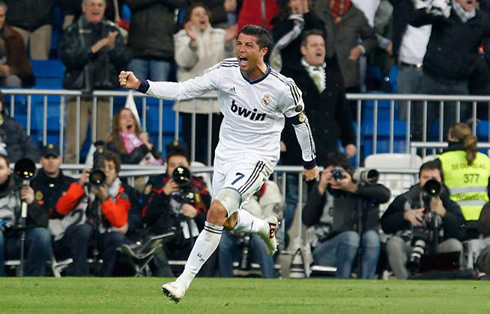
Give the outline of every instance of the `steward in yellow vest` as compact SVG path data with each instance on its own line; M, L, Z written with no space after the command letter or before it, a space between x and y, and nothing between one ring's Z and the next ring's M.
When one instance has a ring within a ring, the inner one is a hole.
M444 184L448 187L451 199L460 205L463 215L466 221L477 221L484 205L489 201L488 192L488 187L490 172L490 161L487 155L481 153L476 150L477 141L476 137L471 134L471 129L465 124L458 123L449 129L449 145L447 150L439 156L443 173Z

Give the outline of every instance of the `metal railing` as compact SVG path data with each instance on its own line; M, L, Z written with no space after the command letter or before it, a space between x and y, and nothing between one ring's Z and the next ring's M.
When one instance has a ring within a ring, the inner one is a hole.
M457 120L461 119L460 112L462 103L471 103L471 118L473 122L483 115L479 112L490 108L490 96L468 96L422 95L378 94L348 94L347 99L357 102L356 143L358 150L356 157L356 164L362 167L363 157L368 154L382 152L391 153L395 152L406 153L411 153L411 124L412 116L410 108L414 102L421 103L424 117L422 135L422 142L427 142L427 109L432 106L438 106L441 121L443 121L445 103L455 103L457 114ZM80 124L79 114L74 126L71 120L67 126L65 117L67 97L76 97L77 112L80 112L80 98L88 96L79 91L65 90L2 89L5 96L5 104L10 104L10 113L15 119L17 110L16 106L25 105L26 115L25 127L28 135L32 133L32 121L34 112L36 121L42 121L42 127L37 126L37 131L42 133L41 140L42 144L46 144L48 135L48 116L59 115L59 146L63 154L64 146L64 128L75 127L77 132L77 145L80 138L79 128ZM162 152L164 145L164 128L170 129L173 134L172 139L179 139L181 133L179 103L172 112L174 116L172 126L164 124L164 106L173 106L161 100L155 100L157 104L158 126L156 142L158 149ZM111 118L113 113L114 105L118 100L121 105L130 93L126 91L94 91L89 97L93 98L92 111L92 121L91 125L92 141L95 141L97 101L99 97L109 98ZM142 130L146 132L148 125L148 96L138 93L132 93L141 108L140 114ZM190 144L191 160L195 160L196 133L204 131L196 129L196 114L192 113L192 138ZM210 108L208 115L208 129L206 133L208 137L207 164L211 165L211 144L213 113ZM406 106L407 110L406 120L402 121L403 135L398 134L400 128L395 126L400 120L395 119L395 115L400 106ZM440 123L437 135L440 143L444 138L443 134L444 124ZM216 99L210 95L197 98L196 105L198 100L212 102ZM58 108L57 113L47 110L53 103L53 96ZM490 122L484 134L490 141ZM473 123L472 128L475 135L477 130L477 124ZM490 109L484 118L490 121ZM39 117L40 107L42 107L42 117ZM386 118L379 117L382 112ZM372 105L372 113L368 112ZM385 102L389 102L388 109ZM404 143L402 148L399 143ZM370 136L365 135L372 132Z

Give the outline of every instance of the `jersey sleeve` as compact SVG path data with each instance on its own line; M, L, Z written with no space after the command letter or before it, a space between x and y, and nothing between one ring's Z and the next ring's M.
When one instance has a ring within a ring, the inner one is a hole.
M155 82L147 80L143 81L138 91L148 94L150 96L163 99L177 101L191 99L200 96L218 88L220 63L205 71L203 75L181 82Z
M287 85L288 89L285 94L280 105L283 113L294 128L296 136L302 151L303 166L307 169L313 169L316 165L316 149L308 119L304 112L304 105L301 92L292 79L287 78Z

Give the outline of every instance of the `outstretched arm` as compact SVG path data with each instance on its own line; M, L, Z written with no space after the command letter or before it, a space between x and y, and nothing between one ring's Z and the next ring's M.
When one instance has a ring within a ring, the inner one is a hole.
M218 65L208 70L201 76L182 82L177 83L173 82L154 82L146 80L141 80L136 77L132 71L121 71L119 75L119 81L121 86L130 89L134 89L153 97L169 100L175 100L177 101L190 99L197 97L217 88L218 80L218 73L219 65Z

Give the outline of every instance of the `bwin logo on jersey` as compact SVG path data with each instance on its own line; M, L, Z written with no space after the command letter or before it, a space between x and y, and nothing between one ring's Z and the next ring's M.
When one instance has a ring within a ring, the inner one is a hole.
M251 111L247 109L236 105L235 100L232 100L231 111L238 114L239 116L243 116L244 118L248 118L252 121L262 121L265 119L266 115L265 113L257 113L257 109L253 109L253 111Z

